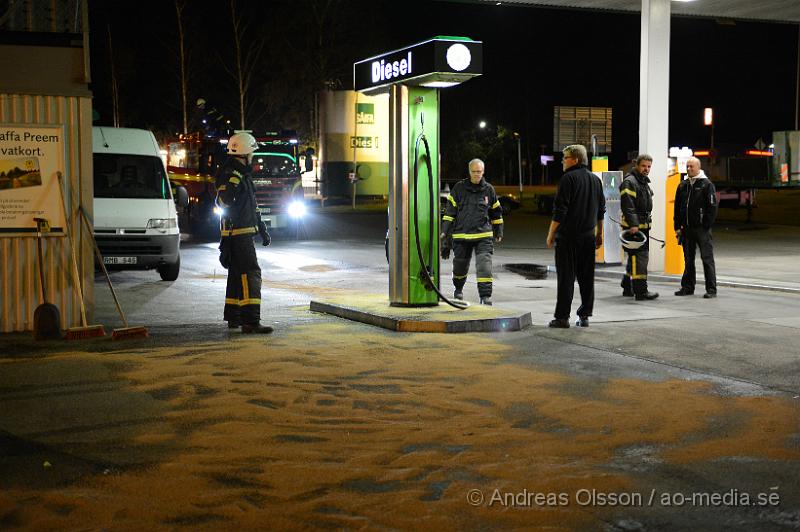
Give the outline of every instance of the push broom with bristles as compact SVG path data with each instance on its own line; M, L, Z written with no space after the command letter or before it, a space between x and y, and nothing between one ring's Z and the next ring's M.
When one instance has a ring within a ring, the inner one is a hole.
M138 338L147 338L149 335L148 328L141 326L129 326L119 302L109 276L102 256L85 212L81 205L78 210L92 241L95 253L108 284L110 290L117 309L124 326L123 328L113 329L111 338L114 340Z
M72 262L72 270L73 284L77 293L80 306L81 322L81 327L75 327L67 329L65 339L70 340L76 340L107 336L106 335L103 325L87 325L85 306L83 298L83 292L77 265L74 242L69 229L69 216L68 216L62 187L63 185L61 172L57 172L60 194L65 216L65 231L69 240ZM72 202L72 196L70 192L70 198Z

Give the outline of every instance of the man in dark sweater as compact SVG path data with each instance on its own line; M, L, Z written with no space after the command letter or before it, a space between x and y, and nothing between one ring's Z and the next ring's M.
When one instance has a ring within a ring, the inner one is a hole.
M594 298L594 278L595 250L603 245L603 221L606 209L601 180L587 169L588 159L586 149L581 145L570 145L563 149L563 166L565 173L560 179L554 203L554 211L547 238L547 247L552 248L555 244L555 260L557 272L557 300L554 317L548 326L556 328L568 328L575 281L577 277L582 304L577 311L578 319L575 325L588 328L588 318L592 315Z

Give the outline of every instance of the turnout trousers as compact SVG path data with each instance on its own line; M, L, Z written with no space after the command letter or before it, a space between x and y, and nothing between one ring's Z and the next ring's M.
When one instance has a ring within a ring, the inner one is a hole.
M685 291L693 292L695 288L696 280L695 255L697 246L699 248L704 272L706 293L717 293L715 268L715 264L713 252L713 238L710 230L706 230L702 228L688 228L683 230L683 248L685 263L685 269L681 281L681 286Z
M644 294L648 292L648 286L647 281L649 257L649 231L643 231L648 238L647 242L640 248L634 251L625 250L627 257L626 272L621 281L621 286L625 293Z
M479 297L483 298L492 296L492 267L493 241L491 237L474 240L453 239L453 283L456 290L461 291L465 284L468 274L472 254L474 249L475 254L477 282Z
M231 250L231 261L228 272L224 313L224 320L236 324L258 324L260 320L261 296L261 271L257 258L252 234L225 237L230 238Z
M581 304L577 311L579 317L584 318L592 316L594 299L595 245L595 238L592 232L588 234L567 239L557 238L555 244L555 259L557 274L557 301L554 315L555 319L569 319L574 292L574 284L577 278L581 300Z

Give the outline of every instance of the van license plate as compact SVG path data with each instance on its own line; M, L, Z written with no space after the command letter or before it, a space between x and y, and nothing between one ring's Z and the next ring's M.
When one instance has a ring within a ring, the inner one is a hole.
M137 257L104 257L104 263L112 265L126 265L137 264Z
M259 208L259 212L262 214L270 214L271 210L271 208Z

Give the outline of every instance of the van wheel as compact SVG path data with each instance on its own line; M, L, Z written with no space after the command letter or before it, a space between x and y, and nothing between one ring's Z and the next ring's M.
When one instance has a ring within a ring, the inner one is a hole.
M174 281L178 278L180 269L180 256L174 264L168 264L158 267L158 271L163 281Z

